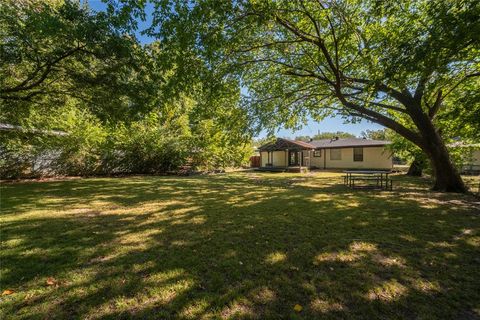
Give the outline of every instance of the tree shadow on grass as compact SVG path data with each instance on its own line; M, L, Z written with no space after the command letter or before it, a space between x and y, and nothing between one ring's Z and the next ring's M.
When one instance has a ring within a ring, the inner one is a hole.
M349 190L338 184L338 178L291 178L250 175L212 177L101 179L93 179L7 187L2 194L2 288L13 288L17 293L1 298L6 318L150 318L154 319L245 318L356 318L361 319L384 318L475 318L478 306L480 283L477 275L479 246L479 212L471 207L468 197L439 195L418 189L376 193ZM52 276L58 284L47 287L44 280ZM299 303L304 309L297 313L292 308Z

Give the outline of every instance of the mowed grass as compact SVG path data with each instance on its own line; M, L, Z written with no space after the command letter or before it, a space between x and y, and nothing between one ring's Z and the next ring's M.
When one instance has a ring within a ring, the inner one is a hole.
M280 319L480 319L480 201L472 196L434 193L428 190L429 181L396 176L394 192L351 190L343 187L340 173L282 174L255 173L251 172L189 177L142 177L82 179L59 181L3 184L1 194L1 291L12 290L13 294L0 296L1 319Z

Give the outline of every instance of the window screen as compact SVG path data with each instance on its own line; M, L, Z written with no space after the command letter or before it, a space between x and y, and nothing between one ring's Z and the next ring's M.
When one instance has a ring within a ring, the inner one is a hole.
M313 157L321 157L321 150L315 150L313 155L315 156Z
M363 148L359 147L353 149L353 160L357 162L362 162L363 160Z

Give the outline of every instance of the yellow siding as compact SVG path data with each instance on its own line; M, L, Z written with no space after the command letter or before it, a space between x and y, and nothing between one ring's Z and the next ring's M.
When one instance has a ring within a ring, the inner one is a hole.
M341 148L341 159L339 160L331 160L331 155L330 157L331 149L327 149L326 152L326 168L355 168L359 166L355 163L354 165L353 158L353 148Z
M268 152L261 152L261 167L265 167L268 162Z
M391 152L383 147L364 147L363 150L363 161L353 161L353 148L341 148L341 160L330 160L330 150L327 149L326 156L326 168L346 168L359 169L363 168L368 169L391 169L393 164L391 156Z
M480 150L475 150L474 152L473 150L472 159L472 164L475 165L480 165Z
M364 161L370 168L387 169L392 169L393 167L392 151L384 147L371 147L369 148L364 148Z
M305 150L303 151L302 152L303 162L303 166L310 167L311 165L311 160L313 155L313 151Z
M330 160L330 149L321 149L321 157L313 157L313 151L303 151L304 166L316 167L322 169L325 167L327 169L348 169L391 169L393 165L390 151L383 147L365 147L363 150L363 161L359 162L353 160L353 148L341 148L341 160ZM273 166L285 166L287 160L285 151L273 151ZM268 153L266 152L261 152L261 166L264 167L269 162ZM478 154L477 158L480 163L480 154Z
M273 166L285 166L285 151L273 151ZM261 152L261 167L265 167L268 162L269 164L268 152L264 151L266 152ZM270 157L272 157L272 154L270 154Z
M313 156L313 150L311 153L311 166L319 168L323 168L324 166L324 155L325 149L322 149L321 152L321 157L317 157Z
M480 170L480 150L475 150L468 148L470 149L460 150L462 151L463 163L462 170L465 171L469 171L474 170L472 171Z
M284 151L273 151L273 166L285 166L286 164L286 152Z

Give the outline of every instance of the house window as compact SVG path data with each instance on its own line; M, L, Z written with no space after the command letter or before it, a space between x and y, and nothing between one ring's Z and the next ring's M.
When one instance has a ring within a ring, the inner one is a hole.
M355 147L357 148L353 148L353 160L356 162L363 162L363 148L359 147Z
M299 165L299 153L296 151L289 151L289 165L290 165L294 166Z
M313 154L314 157L321 157L321 150L315 150Z
M341 149L330 149L330 160L340 160L342 159L341 154Z

